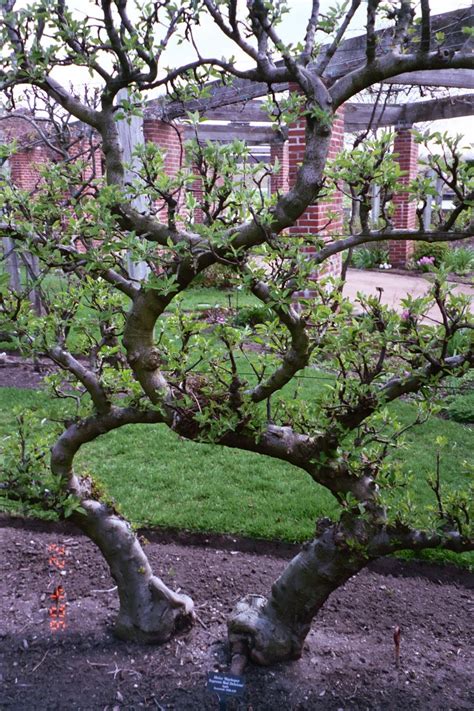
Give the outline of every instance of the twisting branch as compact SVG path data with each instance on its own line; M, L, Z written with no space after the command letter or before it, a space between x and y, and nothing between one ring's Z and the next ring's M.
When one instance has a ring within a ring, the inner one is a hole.
M333 101L334 107L337 108L351 97L374 84L387 80L397 75L417 71L445 69L474 69L474 55L469 51L463 51L445 54L437 51L432 51L424 54L401 54L388 52L384 55L379 56L376 62L355 69L334 82L330 90Z
M324 54L323 59L317 63L318 72L320 76L322 75L329 64L337 49L354 15L361 4L361 0L352 0L351 6L339 28L333 41Z
M304 49L300 56L301 61L305 65L310 61L314 47L315 36L318 23L320 6L320 0L312 0L312 8L310 18L309 18L304 41Z
M347 238L338 240L325 246L316 253L313 258L316 264L320 264L329 257L359 245L383 241L388 239L392 240L415 241L424 241L432 243L443 242L452 242L469 238L474 236L474 224L471 224L466 230L455 232L446 231L440 232L423 232L411 230L388 230L384 232L377 231L357 234Z
M230 28L226 23L221 12L213 0L204 0L204 4L208 10L217 25L225 35L231 39L249 56L257 62L259 61L258 52L252 46L243 39L239 31L236 16L236 2L231 2L230 4L229 17L231 24Z
M306 321L299 316L293 305L283 306L275 305L272 300L270 290L267 284L257 280L251 286L252 293L265 304L270 304L272 309L289 332L291 337L291 346L284 355L280 366L265 380L247 392L254 402L260 402L269 398L271 394L280 389L291 380L296 373L307 365L311 352L311 344L306 329Z
M429 0L421 0L421 33L420 52L425 53L429 53L431 46L431 25L430 8L430 4Z
M64 349L56 345L48 351L49 357L60 366L74 375L82 384L90 395L98 414L102 415L108 413L111 408L111 403L98 377L90 370L84 367L80 362Z
M368 65L375 60L377 45L377 37L375 31L375 26L377 13L377 9L381 0L368 0L367 7L367 23L366 46L366 56Z

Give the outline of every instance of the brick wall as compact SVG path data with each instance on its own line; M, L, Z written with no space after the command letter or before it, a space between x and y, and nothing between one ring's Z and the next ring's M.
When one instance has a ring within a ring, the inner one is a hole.
M38 168L48 162L56 161L60 158L60 154L46 146L33 126L18 115L2 121L2 140L7 143L17 140L17 150L9 160L11 178L14 184L23 189L33 191L37 188L40 180ZM73 144L70 151L71 156L77 155L81 160L90 162L84 171L84 180L89 179L92 175L93 168L89 153L89 139L85 137ZM101 177L103 173L102 166L102 153L98 148L94 153L94 168L96 177ZM80 136L81 126L76 126L76 136ZM74 141L74 128L72 132Z
M177 124L166 123L156 119L145 119L143 123L143 128L145 141L154 143L162 147L165 152L165 164L166 172L170 175L174 175L182 165L184 159L183 148L182 127Z
M164 122L157 119L147 119L145 118L143 122L143 129L145 142L151 142L161 147L165 152L164 163L166 173L171 176L175 175L182 166L184 162L183 128L178 124ZM168 222L168 208L165 206L157 212L157 218L164 222ZM174 197L180 205L184 199L183 190Z
M416 176L418 171L418 146L409 127L397 130L394 145L394 153L401 168L405 173L400 182L405 185ZM393 222L395 229L408 229L415 228L417 224L416 217L416 203L409 200L409 194L401 189L393 198L395 208ZM398 241L392 240L389 245L390 263L397 267L404 267L413 252L413 242L407 241Z
M280 167L279 173L272 174L270 181L270 187L272 194L278 192L286 192L289 187L289 146L288 141L278 143L272 143L270 147L270 162L273 166L277 160Z
M11 178L15 185L25 190L34 191L39 181L39 174L36 166L46 162L51 159L51 152L45 145L41 143L37 131L21 115L27 115L27 112L19 112L19 115L1 121L2 140L7 144L17 141L17 150L9 160Z
M290 234L307 234L327 236L334 234L342 234L343 228L343 194L337 190L332 196L321 196L315 204L310 205L296 223L289 230ZM302 119L289 127L288 148L288 158L289 164L288 173L290 186L294 184L299 166L304 158L305 142L305 121ZM337 112L334 122L328 158L332 159L342 150L344 143L344 107ZM319 271L320 274L339 276L341 269L341 255L333 255L322 267ZM308 258L317 251L315 247L308 247L303 250L308 253Z

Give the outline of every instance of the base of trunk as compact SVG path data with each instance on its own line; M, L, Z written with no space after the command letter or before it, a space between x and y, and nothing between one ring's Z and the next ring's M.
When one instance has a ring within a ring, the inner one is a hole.
M168 641L176 631L190 626L194 619L194 606L191 598L183 594L179 594L168 588L160 578L154 575L146 555L137 536L128 522L100 502L85 499L80 502L84 513L74 513L73 521L90 537L99 548L109 566L111 574L116 583L120 604L118 616L113 626L113 632L120 639L152 644L158 644Z
M148 583L148 595L142 594L140 608L131 610L125 608L122 604L113 627L113 634L120 639L148 644L161 644L169 640L177 631L189 628L194 620L194 608L193 601L188 596L175 593L166 587L160 579L153 576Z
M297 659L301 656L305 640L314 618L330 594L366 565L369 559L364 551L363 538L364 526L359 533L355 527L344 530L342 525L329 523L321 528L319 537L304 545L300 553L291 561L273 586L268 600L262 596L254 595L247 596L237 604L228 621L228 635L232 652L245 644L250 659L259 665L269 665L277 662Z
M237 603L228 620L228 637L231 649L241 644L243 640L247 640L248 655L254 663L265 666L284 660L295 660L300 658L306 634L300 635L279 620L272 610L266 598L258 595L248 595Z

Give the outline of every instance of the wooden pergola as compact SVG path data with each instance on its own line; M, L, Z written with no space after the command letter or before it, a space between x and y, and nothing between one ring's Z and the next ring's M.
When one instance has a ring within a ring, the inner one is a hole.
M263 108L263 102L258 99L268 94L269 87L264 83L235 79L230 86L217 81L207 85L207 98L185 102L160 100L149 103L146 110L146 118L168 121L185 117L188 111L200 111L207 120L199 128L199 137L205 140L215 140L226 142L239 138L254 146L266 146L286 140L286 131L275 131L271 126L271 120ZM406 127L417 123L472 115L474 111L474 93L465 93L443 98L397 104L377 105L359 102L349 102L345 104L345 132L355 132L366 129L370 121L376 127ZM434 71L421 71L394 76L385 83L395 85L440 87L459 89L474 89L474 70L447 69ZM461 29L467 25L473 26L473 9L466 8L434 16L432 20L432 33L444 32L444 39L441 50L448 55L466 44L466 36ZM366 36L362 35L342 42L325 71L325 77L335 80L364 64ZM378 32L378 51L382 54L389 38L384 29ZM272 91L276 94L290 90L287 83L272 85Z

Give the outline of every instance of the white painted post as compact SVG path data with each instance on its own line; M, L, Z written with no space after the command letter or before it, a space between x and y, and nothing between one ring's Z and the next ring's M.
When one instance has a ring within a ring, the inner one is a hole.
M2 241L5 260L6 270L8 272L9 276L10 287L13 292L20 292L20 278L18 261L18 257L14 249L13 240L9 237L3 237Z
M423 211L423 226L426 231L430 230L432 218L433 196L428 195L426 199L426 205ZM428 173L428 177L434 182L435 172L431 170Z
M373 226L375 226L379 218L380 214L380 187L375 184L371 184L371 196L372 200L371 211L371 221Z
M9 275L9 279L10 287L13 292L19 292L21 287L20 273L19 266L18 256L15 251L13 239L5 235L2 240L5 268ZM4 177L7 178L10 176L10 169L8 160L3 163L0 169Z
M139 160L133 154L136 147L144 143L143 120L140 116L131 116L126 119L118 120L118 131L122 147L123 161L131 167L125 169L125 181L130 182L138 178L133 171L139 167ZM142 281L147 277L149 270L146 262L134 262L129 254L127 258L127 264L130 278L137 281ZM138 196L133 199L132 203L134 208L138 211L144 213L147 211L147 201L145 196ZM123 89L118 92L116 99L118 104L124 99L128 99L129 94L127 89Z

